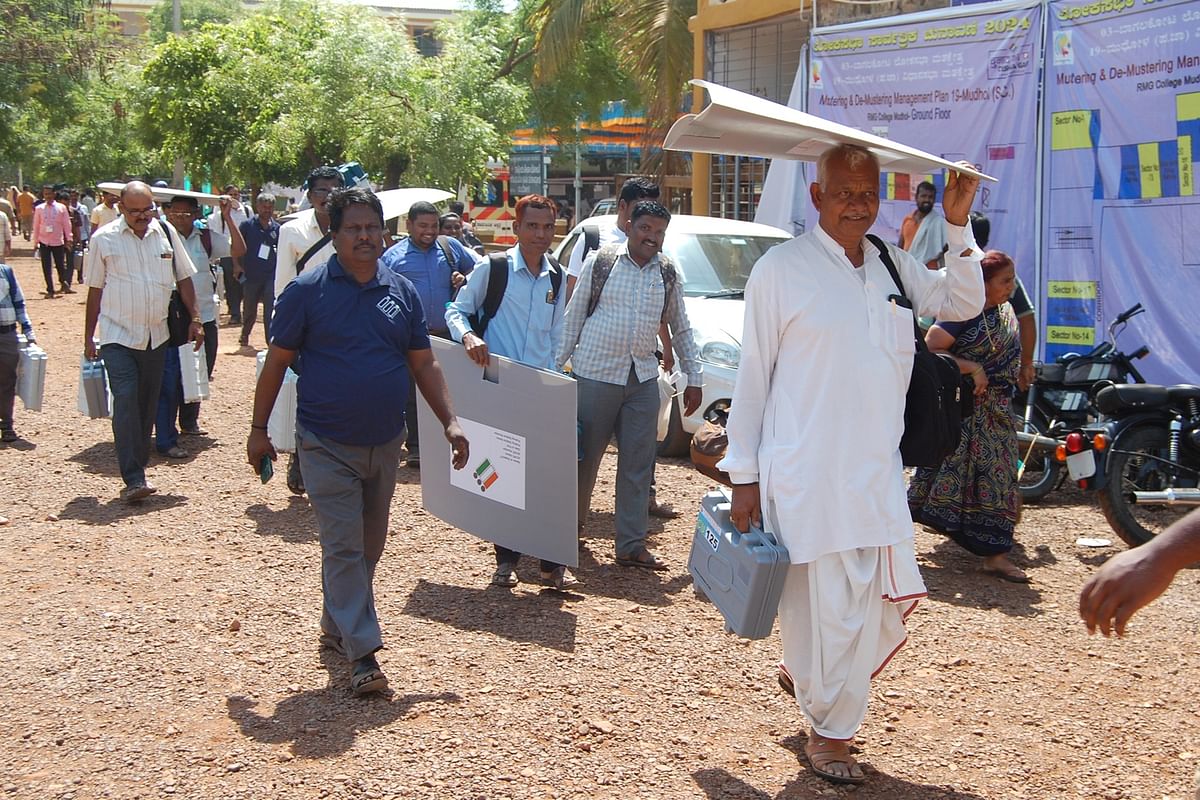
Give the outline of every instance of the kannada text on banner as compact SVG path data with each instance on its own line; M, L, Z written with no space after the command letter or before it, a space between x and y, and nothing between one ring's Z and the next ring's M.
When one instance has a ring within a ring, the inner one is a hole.
M813 114L926 150L953 161L967 160L1000 181L982 186L974 207L991 219L991 246L1012 254L1027 285L1035 285L1036 126L1038 89L1037 56L1040 48L1041 8L1038 4L1007 4L1001 9L959 8L898 22L894 19L820 29L813 34L808 109ZM933 182L941 199L946 175L911 175L885 171L881 178L881 208L875 231L895 242L903 218L914 210L916 185L923 180Z

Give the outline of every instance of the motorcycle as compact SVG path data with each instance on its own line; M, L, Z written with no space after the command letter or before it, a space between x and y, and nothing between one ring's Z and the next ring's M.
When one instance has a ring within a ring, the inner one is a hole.
M1071 430L1095 421L1100 416L1092 401L1093 389L1103 382L1115 384L1145 383L1133 362L1149 355L1150 351L1145 345L1128 355L1118 349L1115 343L1130 319L1146 311L1139 303L1115 317L1108 329L1108 339L1085 354L1066 354L1053 363L1036 365L1035 378L1025 397L1016 396L1011 407L1017 422L1020 449L1024 457L1019 482L1019 491L1024 502L1036 502L1050 493L1062 481L1063 467L1053 456L1064 438Z
M1200 503L1200 386L1112 385L1101 389L1096 396L1097 409L1105 416L1099 421L1067 434L1056 456L1082 489L1097 492L1100 508L1115 533L1133 548L1148 541Z

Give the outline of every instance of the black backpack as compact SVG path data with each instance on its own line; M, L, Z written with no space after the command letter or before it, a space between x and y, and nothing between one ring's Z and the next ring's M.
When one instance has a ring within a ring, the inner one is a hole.
M935 353L929 350L916 322L916 314L885 244L876 236L868 234L868 238L877 249L899 292L914 314L914 334L916 346L911 376L905 404L904 432L899 446L904 466L936 468L958 448L961 439L963 419L973 414L973 382L962 374L954 357L944 353Z
M489 283L483 304L469 319L473 333L482 338L486 331L491 319L494 318L499 309L507 287L509 268L507 252L491 253L489 259ZM552 301L556 303L560 293L563 273L559 262L547 252L551 285Z

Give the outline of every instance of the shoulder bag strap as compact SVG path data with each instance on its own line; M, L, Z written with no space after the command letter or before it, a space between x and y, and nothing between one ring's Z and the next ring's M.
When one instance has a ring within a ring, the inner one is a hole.
M906 292L895 265L892 259L887 245L878 237L873 234L867 234L867 238L879 251L881 260L889 272L900 294L909 301L913 319L914 336L917 350L919 351L928 349L917 322L917 312Z
M296 264L296 274L299 275L303 270L310 259L316 255L332 238L332 234L326 233L303 254Z

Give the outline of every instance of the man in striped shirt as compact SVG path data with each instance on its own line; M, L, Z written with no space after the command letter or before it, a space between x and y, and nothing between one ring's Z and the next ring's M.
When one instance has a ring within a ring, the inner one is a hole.
M578 411L582 457L579 466L579 523L581 528L588 512L598 469L609 440L615 431L619 453L616 480L616 558L618 565L663 570L667 565L646 548L649 496L657 445L657 416L659 411L657 337L660 324L666 322L688 384L683 396L685 415L694 412L701 402L702 369L684 305L680 273L660 255L671 213L656 201L640 201L633 209L627 241L601 249L586 262L567 310L561 342L555 358L559 369L570 359L578 384ZM597 268L602 279L592 279Z
M120 471L125 484L120 497L127 502L139 502L157 490L145 480L145 469L149 456L149 441L157 407L169 338L167 311L172 291L177 288L191 320L187 336L197 350L203 345L204 333L191 277L196 271L181 239L171 226L160 221L151 188L141 181L127 183L121 194L122 218L96 232L86 256L85 281L89 287L85 316L85 355L90 361L102 356L113 398L112 427Z

